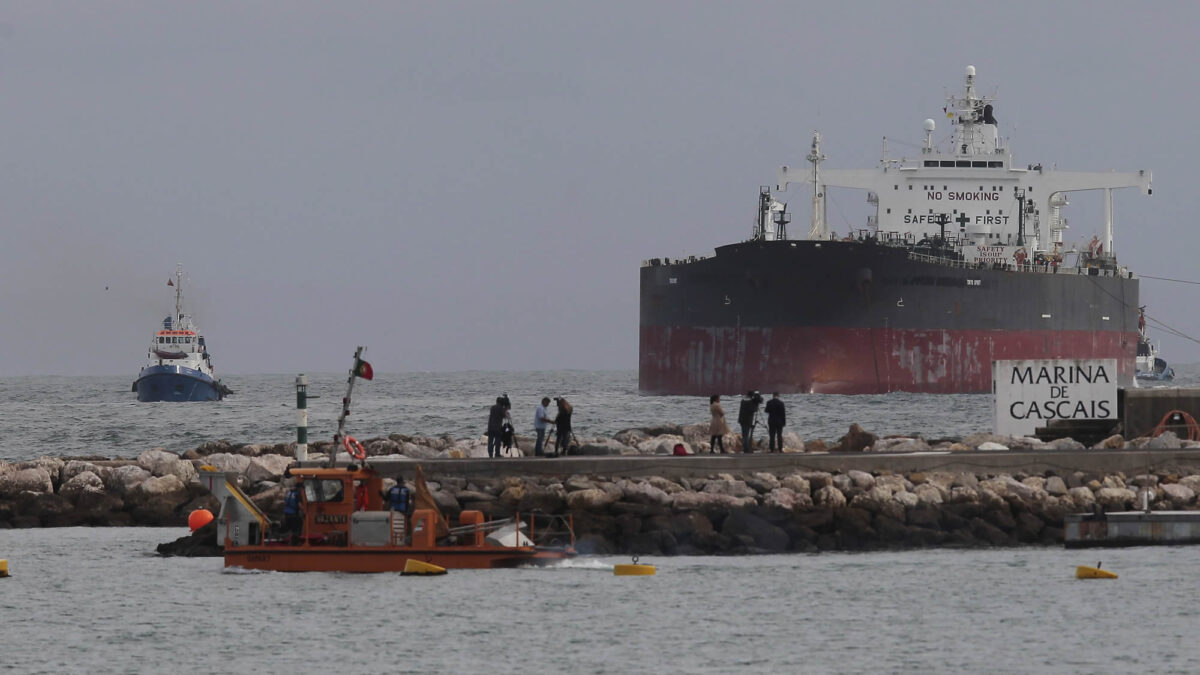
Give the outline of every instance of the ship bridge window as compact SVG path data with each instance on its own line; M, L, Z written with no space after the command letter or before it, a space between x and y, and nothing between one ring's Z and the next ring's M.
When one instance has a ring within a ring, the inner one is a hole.
M954 168L956 162L952 161L941 161L939 166L946 168Z
M924 160L924 167L939 167L939 162L935 160Z
M955 162L956 167L961 168L970 168L972 162L965 160L959 160Z
M987 161L988 168L1003 168L1003 161Z
M987 161L973 161L971 164L973 168L987 168Z
M334 479L311 479L304 482L305 494L306 501L310 503L319 502L340 502L343 498L343 481Z

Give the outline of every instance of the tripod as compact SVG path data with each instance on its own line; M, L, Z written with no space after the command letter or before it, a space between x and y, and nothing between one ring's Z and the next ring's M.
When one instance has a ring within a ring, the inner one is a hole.
M573 429L568 431L569 437L565 448L557 448L558 435L555 433L556 429L555 425L551 425L548 429L548 437L543 447L543 450L546 456L553 456L566 455L570 447L574 446L578 447L580 445L574 433ZM551 455L550 447L554 447L555 453Z

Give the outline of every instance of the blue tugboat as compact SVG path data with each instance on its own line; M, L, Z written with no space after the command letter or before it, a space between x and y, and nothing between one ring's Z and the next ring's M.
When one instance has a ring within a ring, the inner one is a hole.
M169 280L167 284L175 287L176 299L174 315L163 319L160 329L155 332L148 355L149 362L142 369L132 388L141 402L167 401L171 402L219 400L232 392L214 376L214 370L204 338L195 325L191 316L183 312L183 272L179 265L174 283Z

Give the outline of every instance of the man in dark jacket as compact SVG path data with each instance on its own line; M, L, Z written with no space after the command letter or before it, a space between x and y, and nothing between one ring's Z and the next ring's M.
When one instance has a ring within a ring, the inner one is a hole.
M773 394L771 400L766 403L765 410L767 414L769 437L769 452L783 452L782 430L786 423L785 407L777 392Z
M502 431L502 427L504 423L506 411L507 411L505 397L501 396L496 399L496 404L490 408L487 430L488 450L488 457L500 457Z
M762 400L761 395L756 391L748 391L742 400L739 407L738 422L742 431L742 445L744 454L753 452L753 430L757 413Z

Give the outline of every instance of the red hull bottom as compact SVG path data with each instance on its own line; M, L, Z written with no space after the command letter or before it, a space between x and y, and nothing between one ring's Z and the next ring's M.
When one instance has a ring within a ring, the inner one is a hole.
M241 546L225 551L225 566L259 570L289 572L310 572L314 571L367 573L402 572L408 559L412 559L430 563L448 569L487 569L546 564L575 556L572 551L539 549L531 547L441 546L429 549L387 546L376 547L254 546Z
M640 334L639 389L646 394L705 395L756 390L786 393L873 394L901 391L925 393L991 393L992 360L1035 359L1117 359L1119 384L1126 387L1133 379L1137 334L1112 331L1066 331L912 330L815 327L781 328L710 328L642 326Z

